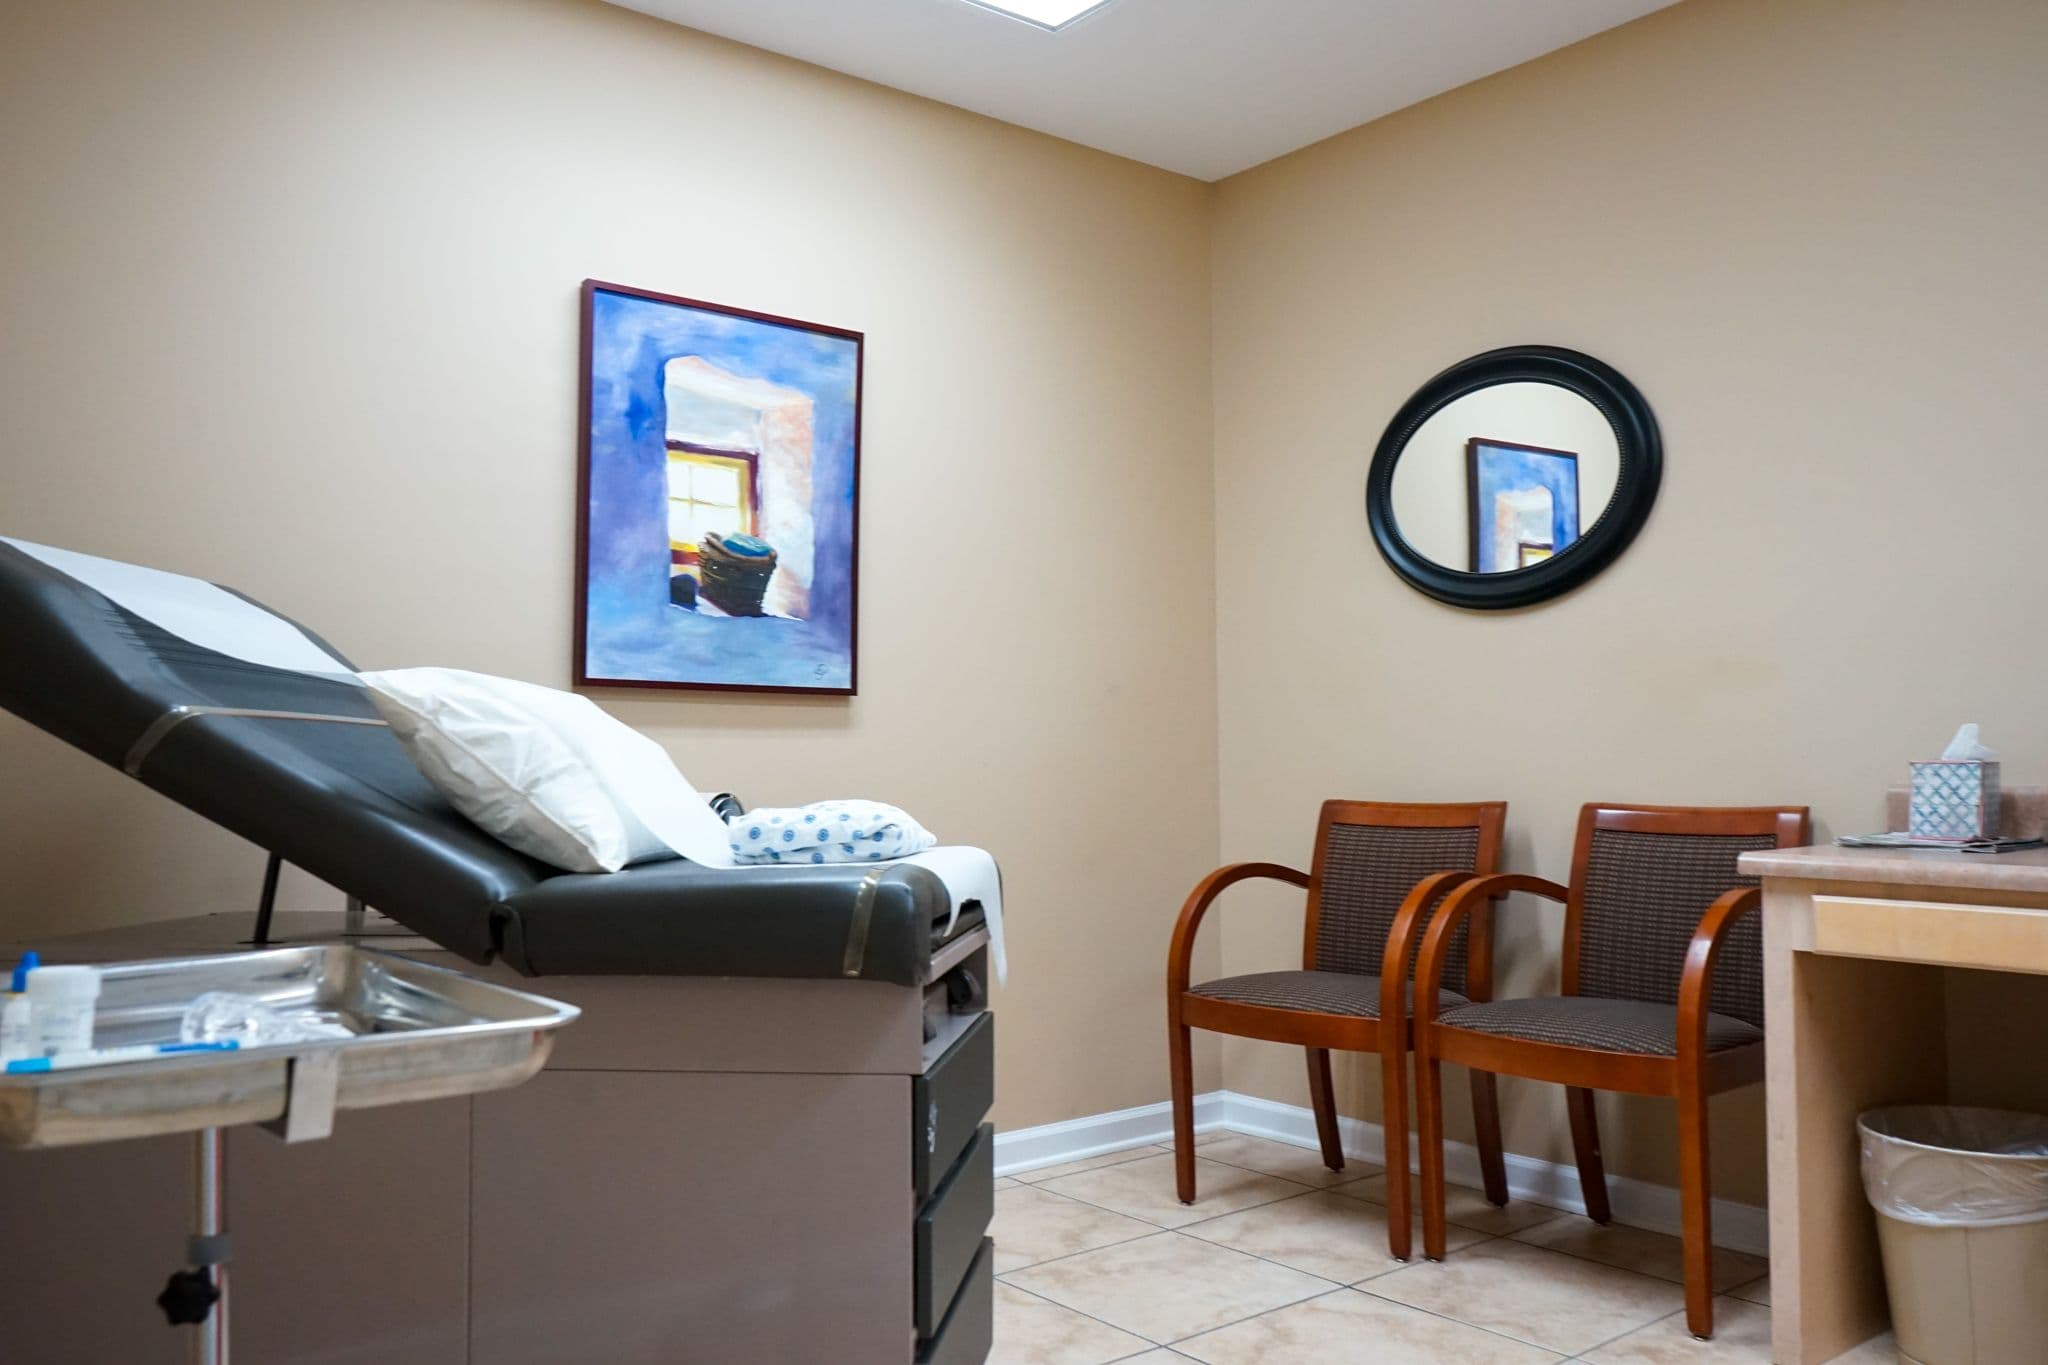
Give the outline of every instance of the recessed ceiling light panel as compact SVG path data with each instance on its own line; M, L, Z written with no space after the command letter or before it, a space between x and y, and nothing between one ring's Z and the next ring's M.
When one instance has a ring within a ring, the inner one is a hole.
M1108 5L1112 0L965 0L977 7L1023 21L1048 31L1057 31Z

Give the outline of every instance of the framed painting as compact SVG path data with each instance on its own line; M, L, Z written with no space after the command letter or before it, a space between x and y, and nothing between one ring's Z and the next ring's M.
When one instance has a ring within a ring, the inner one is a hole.
M581 685L748 690L852 695L856 690L858 476L863 334L599 281L584 281L582 296L582 381L575 678Z
M1476 436L1467 441L1470 542L1470 572L1483 574L1503 572L1544 562L1569 547L1581 536L1578 459L1576 453Z

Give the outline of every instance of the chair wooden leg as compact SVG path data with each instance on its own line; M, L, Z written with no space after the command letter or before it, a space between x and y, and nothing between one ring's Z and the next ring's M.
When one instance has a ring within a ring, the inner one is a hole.
M1329 1049L1311 1047L1306 1049L1309 1087L1322 1158L1326 1166L1333 1171L1341 1171L1345 1165L1339 1137Z
M1442 1104L1440 1063L1432 1056L1417 1055L1416 1064L1420 1192L1424 1253L1431 1260L1442 1260L1446 1251L1446 1226Z
M1572 1141L1588 1216L1597 1224L1607 1225L1612 1217L1605 1180L1595 1108L1594 1092L1588 1089L1567 1088L1567 1104Z
M1385 1188L1389 1252L1395 1260L1407 1261L1412 1254L1412 1207L1410 1197L1406 1055L1405 1040L1383 1035L1381 1061L1383 1127L1385 1143Z
M1169 1042L1171 1099L1177 1195L1182 1204L1192 1204L1196 1199L1191 1031L1181 1020L1178 1000L1169 1003Z
M1509 1198L1505 1170L1495 1073L1475 1069L1470 1071L1473 1114L1486 1197L1495 1207L1505 1207Z
M1681 1198L1683 1263L1687 1326L1693 1337L1710 1340L1713 1332L1713 1300L1711 1202L1708 1162L1708 1106L1702 1078L1695 1072L1689 1076L1682 1073L1678 1089L1679 1131L1679 1179Z

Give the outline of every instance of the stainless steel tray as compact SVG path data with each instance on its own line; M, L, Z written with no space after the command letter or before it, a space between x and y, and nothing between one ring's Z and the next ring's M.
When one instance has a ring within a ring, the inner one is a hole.
M181 1018L192 999L212 990L253 996L287 1013L313 1013L349 1028L349 1037L158 1057L129 1063L22 1075L0 1075L0 1147L52 1147L187 1132L210 1127L278 1121L288 1140L326 1136L334 1111L443 1098L514 1086L540 1070L551 1050L554 1031L579 1016L578 1008L392 955L341 944L104 965L94 1042L100 1048L177 1042Z

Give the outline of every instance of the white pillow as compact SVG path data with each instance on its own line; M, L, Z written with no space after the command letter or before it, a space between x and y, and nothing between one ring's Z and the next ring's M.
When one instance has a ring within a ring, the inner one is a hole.
M416 668L357 674L408 755L460 812L506 844L550 865L576 872L611 872L632 863L677 854L717 867L733 864L725 826L658 744L610 716L585 697L518 681L454 669Z

